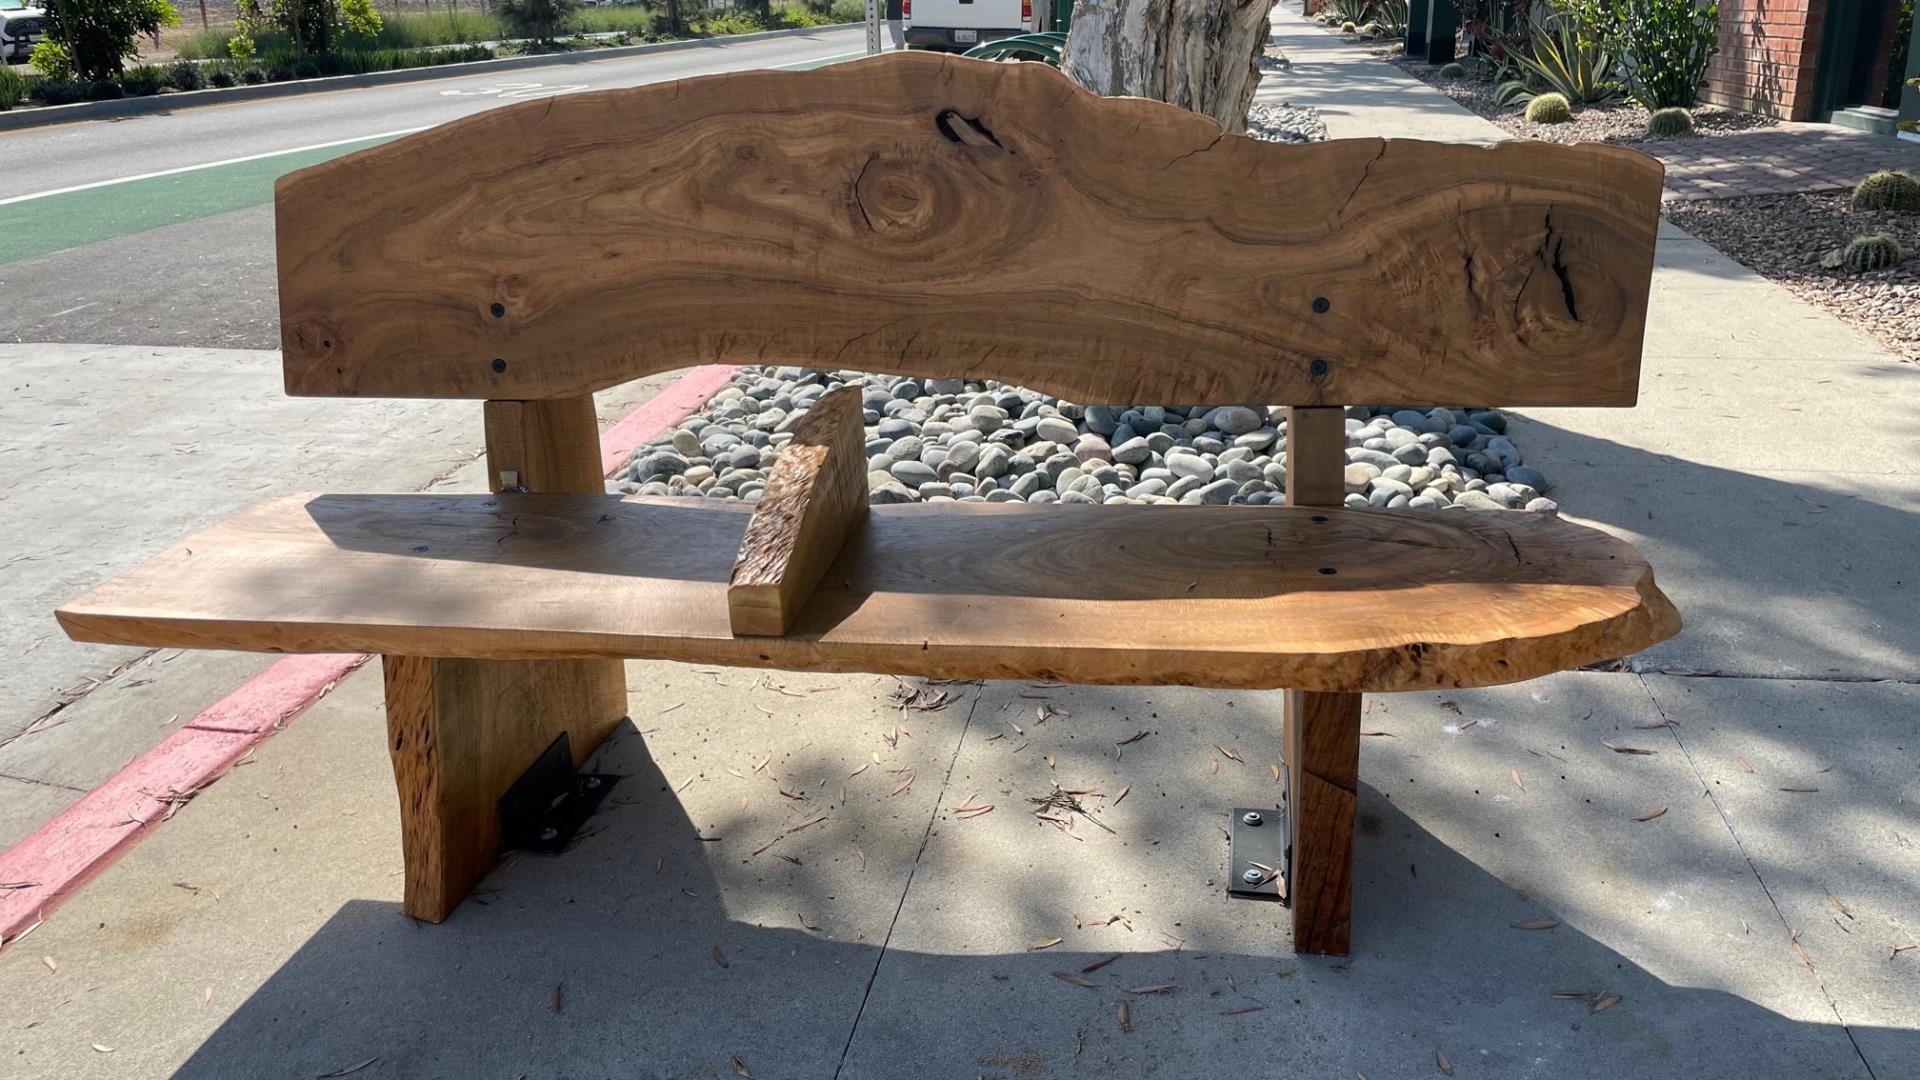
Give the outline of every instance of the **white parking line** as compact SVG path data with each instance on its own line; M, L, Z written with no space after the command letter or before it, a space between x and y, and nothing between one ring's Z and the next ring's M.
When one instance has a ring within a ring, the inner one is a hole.
M205 163L98 181L24 195L0 199L1 206L80 191L209 169L279 156L294 154L383 138L389 138L426 130L428 125L261 153Z
M248 155L82 184L0 199L0 207L65 194L226 166L380 139L393 138L426 130L436 125L424 125L415 127ZM771 70L821 66L865 55L863 51L833 55L822 58L775 66ZM685 78L752 69L733 67L721 67ZM552 89L562 92L575 92L586 89L585 83ZM523 87L537 84L518 83L505 85ZM468 93L491 94L491 90Z

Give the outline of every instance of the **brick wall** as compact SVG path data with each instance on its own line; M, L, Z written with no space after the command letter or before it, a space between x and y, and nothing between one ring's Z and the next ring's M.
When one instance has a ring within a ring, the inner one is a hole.
M1721 31L1719 53L1710 60L1704 99L1714 104L1796 120L1811 119L1813 104L1813 76L1819 44L1821 18L1828 0L1719 0Z

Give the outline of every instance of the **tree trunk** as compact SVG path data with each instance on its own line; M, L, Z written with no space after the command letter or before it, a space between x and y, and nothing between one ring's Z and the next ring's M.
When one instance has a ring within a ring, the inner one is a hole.
M1229 133L1244 134L1246 114L1259 80L1258 61L1269 39L1269 14L1275 0L1076 0L1062 69L1083 86L1103 95L1144 97L1169 102L1212 117Z

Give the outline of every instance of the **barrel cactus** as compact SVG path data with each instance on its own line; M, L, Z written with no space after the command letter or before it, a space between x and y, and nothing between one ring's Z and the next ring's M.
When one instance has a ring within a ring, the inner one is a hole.
M1567 99L1562 94L1549 92L1538 95L1532 99L1525 109L1524 116L1530 122L1542 124L1553 124L1564 123L1571 119L1571 109Z
M1875 210L1891 210L1906 213L1920 212L1920 182L1907 173L1891 170L1882 170L1865 177L1854 189L1852 199L1853 206L1858 209Z
M1694 131L1694 121L1692 115L1687 109L1678 107L1658 109L1651 114L1648 125L1649 134L1654 136L1669 137L1687 135Z
M1902 260L1903 254L1897 242L1891 237L1881 234L1871 234L1854 237L1846 246L1843 255L1843 264L1849 272L1860 273L1892 267Z
M1351 21L1346 21L1341 23L1340 27L1340 31L1345 34L1353 34L1357 32L1357 26Z
M1438 70L1441 78L1449 80L1457 80L1466 77L1466 70L1463 65L1456 62L1445 65Z

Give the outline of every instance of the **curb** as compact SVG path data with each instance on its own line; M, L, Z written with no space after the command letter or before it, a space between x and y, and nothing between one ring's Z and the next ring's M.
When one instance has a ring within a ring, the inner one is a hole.
M285 657L271 664L0 855L0 947L10 946L167 819L179 805L219 778L256 747L326 695L341 680L373 658L366 654L310 654ZM706 365L690 370L601 435L603 471L610 474L625 464L635 448L672 426L728 383L740 367L732 365Z
M727 36L641 44L575 52L504 58L371 73L202 90L0 112L0 132L95 120L169 113L179 110L257 100L396 84L458 78L544 66L576 64L656 53L720 47L763 40L830 32L860 25L855 22Z

